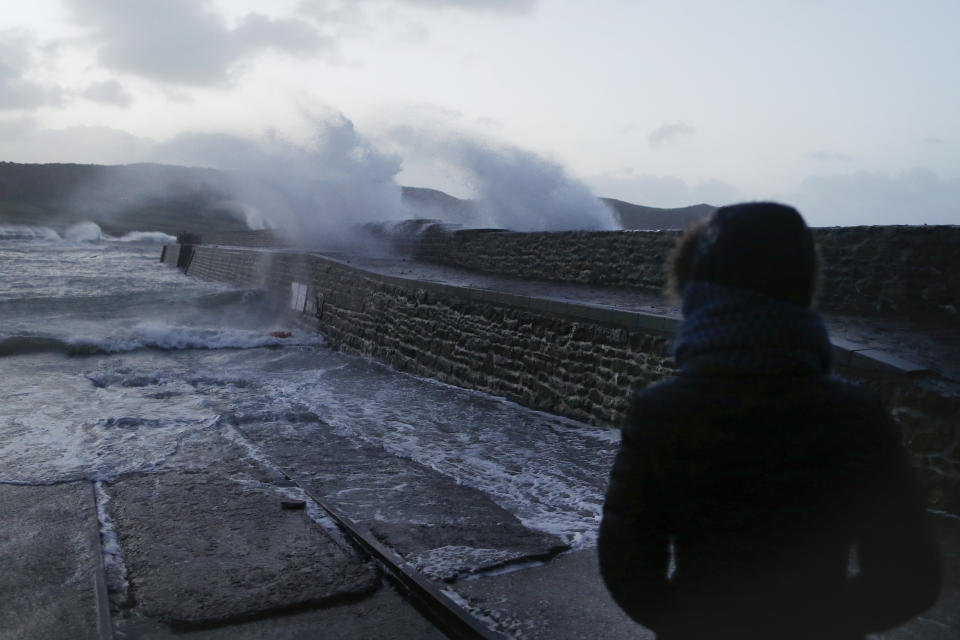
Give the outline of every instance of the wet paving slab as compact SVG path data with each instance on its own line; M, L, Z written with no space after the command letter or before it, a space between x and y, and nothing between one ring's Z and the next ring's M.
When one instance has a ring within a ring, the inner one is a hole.
M125 561L134 605L140 615L183 627L209 625L295 607L324 604L329 601L368 594L377 587L377 574L359 558L348 553L301 510L283 509L281 496L274 492L241 484L212 472L189 474L157 474L123 479L110 487L111 509Z
M0 592L3 602L0 612L0 638L14 640L29 638L80 640L109 637L109 620L100 557L100 543L93 487L90 482L79 481L47 486L0 485L0 510L3 520L0 530L0 555L3 559L3 569L0 573Z
M474 577L458 581L451 589L462 597L472 609L493 622L496 629L511 637L529 640L591 640L599 637L608 640L654 640L654 634L629 618L616 604L608 593L601 579L595 548L564 554L548 563L506 573Z
M123 629L124 637L140 640L261 640L301 640L313 638L334 638L341 640L442 640L447 637L417 611L399 594L387 585L382 585L375 593L361 600L319 608L283 613L260 619L195 630L172 630L167 626L146 619L126 624Z
M453 478L412 460L389 453L383 447L338 436L322 421L316 420L293 428L277 423L247 422L238 426L238 430L265 455L311 495L333 506L353 520L364 523L377 538L431 578L449 581L462 574L535 558L549 558L568 547L559 537L525 527L516 516L494 502L486 493L456 482Z
M323 606L368 595L380 586L377 571L326 531L302 509L290 508L288 491L274 483L282 479L261 468L217 429L190 434L162 473L133 473L103 486L107 510L118 541L129 587L125 601L118 603L132 618L160 621L178 628L210 626L308 606Z

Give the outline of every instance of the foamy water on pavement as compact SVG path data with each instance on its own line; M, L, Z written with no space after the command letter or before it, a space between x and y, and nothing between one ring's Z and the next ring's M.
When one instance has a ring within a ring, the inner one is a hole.
M290 429L300 429L297 415L310 415L310 427L411 460L484 493L531 529L556 535L576 549L593 545L607 477L619 434L523 408L504 400L399 373L374 362L331 351L316 333L289 328L261 293L193 280L159 262L160 246L157 242L64 241L38 231L33 238L0 239L0 269L14 275L0 283L0 375L4 400L0 408L0 483L42 484L82 478L109 483L129 473L156 473L201 454L204 439L229 429L238 416L271 416ZM275 330L291 330L290 338L270 336Z

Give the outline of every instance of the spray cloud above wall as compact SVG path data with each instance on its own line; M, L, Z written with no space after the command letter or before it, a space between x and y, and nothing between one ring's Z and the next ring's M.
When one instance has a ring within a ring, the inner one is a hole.
M397 179L406 155L427 155L459 175L472 194L476 215L473 225L498 227L521 231L602 230L619 228L612 213L584 184L568 176L563 166L523 149L441 129L430 132L395 126L380 146L360 133L348 117L337 115L309 118L312 135L302 144L272 133L261 140L225 134L185 133L156 146L155 159L166 163L222 169L224 182L232 195L228 207L243 212L251 228L271 227L292 234L298 241L318 245L351 241L355 228L365 223L393 222L419 215L404 208Z
M364 223L399 220L403 217L400 201L400 190L394 179L401 169L401 158L380 151L356 130L352 122L342 115L328 118L311 118L312 136L302 145L271 134L263 142L222 134L183 134L157 148L157 157L160 161L221 169L234 199L229 205L244 212L251 227L272 227L292 235L299 241L317 245L348 240L353 228Z

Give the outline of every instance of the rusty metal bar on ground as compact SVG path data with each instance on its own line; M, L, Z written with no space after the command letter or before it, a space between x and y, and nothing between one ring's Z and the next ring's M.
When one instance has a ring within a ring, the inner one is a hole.
M351 519L335 508L322 501L301 486L302 490L334 520L349 537L356 544L383 566L389 577L393 580L414 600L421 610L437 627L451 638L467 640L504 640L505 636L496 632L484 625L447 596L396 553L379 542L367 528Z

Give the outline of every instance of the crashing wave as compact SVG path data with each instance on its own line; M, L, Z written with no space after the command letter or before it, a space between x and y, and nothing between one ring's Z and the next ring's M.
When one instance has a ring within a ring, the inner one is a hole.
M7 240L20 240L59 241L62 239L59 233L48 227L43 227L23 225L0 225L0 241Z
M318 335L262 330L214 329L172 326L157 324L145 324L134 328L130 336L105 338L72 337L63 339L49 336L24 335L0 336L0 357L34 353L55 352L75 356L131 352L142 349L177 350L202 349L250 349L262 347L297 346L314 346L324 344L323 338Z
M63 239L72 242L95 242L105 238L100 226L92 222L81 222L70 227L63 233Z

